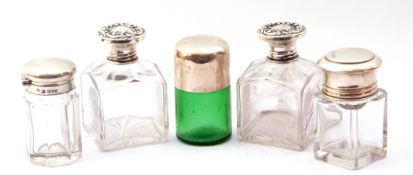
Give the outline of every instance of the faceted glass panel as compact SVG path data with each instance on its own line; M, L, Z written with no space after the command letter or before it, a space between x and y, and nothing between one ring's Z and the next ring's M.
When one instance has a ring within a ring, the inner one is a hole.
M27 139L27 151L33 164L48 166L57 166L70 164L80 158L82 149L81 148L81 142L79 116L78 100L78 96L74 89L68 93L44 96L36 95L26 92L25 97L29 122L29 133Z

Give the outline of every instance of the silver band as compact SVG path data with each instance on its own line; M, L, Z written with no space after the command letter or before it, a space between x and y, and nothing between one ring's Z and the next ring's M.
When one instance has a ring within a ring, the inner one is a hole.
M26 85L26 91L33 94L47 96L52 95L56 95L68 92L75 88L73 81L69 81L69 82L60 85L56 85L50 86L52 85L44 86L36 85L34 84Z

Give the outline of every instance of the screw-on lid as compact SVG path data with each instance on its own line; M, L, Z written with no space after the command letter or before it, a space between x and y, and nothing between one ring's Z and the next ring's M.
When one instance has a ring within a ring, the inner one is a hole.
M144 38L145 32L144 28L140 27L136 25L125 23L116 23L103 27L98 33L102 40L103 41L112 45L110 54L106 59L115 63L129 63L133 62L137 60L136 49L136 43L140 41Z
M299 57L296 52L295 47L295 43L297 39L304 35L306 30L304 26L297 23L291 22L277 22L275 23L270 23L265 25L260 28L257 33L259 38L265 41L270 45L271 49L268 58L272 60L281 61L289 61Z
M25 86L27 91L35 94L44 95L53 95L62 93L67 92L74 88L73 82L72 84L73 77L76 71L76 68L74 63L68 60L59 58L41 58L39 59L35 59L27 63L24 67L22 77L22 82L23 86Z
M327 95L338 98L363 98L375 94L377 90L376 69L381 65L381 59L372 52L366 49L358 48L342 48L330 52L323 57L318 61L318 65L321 67L325 74L325 79L323 91Z
M214 36L206 35L193 35L185 38L177 42L175 49L175 86L180 89L192 92L210 92L221 89L229 86L229 47L225 40Z

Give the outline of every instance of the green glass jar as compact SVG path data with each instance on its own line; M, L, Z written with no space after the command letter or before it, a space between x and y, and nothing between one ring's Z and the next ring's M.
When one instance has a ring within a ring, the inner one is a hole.
M219 143L230 137L231 133L231 105L229 75L229 48L227 43L223 40L217 37L206 35L196 35L185 38L178 42L176 46L175 65L175 79L176 113L177 137L186 143L198 145L207 145Z

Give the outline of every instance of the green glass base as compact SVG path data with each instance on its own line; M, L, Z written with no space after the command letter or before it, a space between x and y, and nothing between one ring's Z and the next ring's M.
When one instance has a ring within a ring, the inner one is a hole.
M178 138L188 144L201 145L210 145L220 143L228 139L231 135L231 114L230 91L230 87L226 87L226 88L212 92L202 93L187 92L176 88L175 90L176 100L176 111L177 133Z
M177 138L181 141L187 144L194 145L203 146L214 145L219 144L225 142L230 138L231 138L231 132L227 134L228 135L222 138L220 138L214 141L210 141L210 138L208 142L202 141L202 140L199 142L191 140L186 140L183 138L181 138L178 134ZM188 136L191 137L197 138L199 136ZM185 135L184 133L183 135Z

